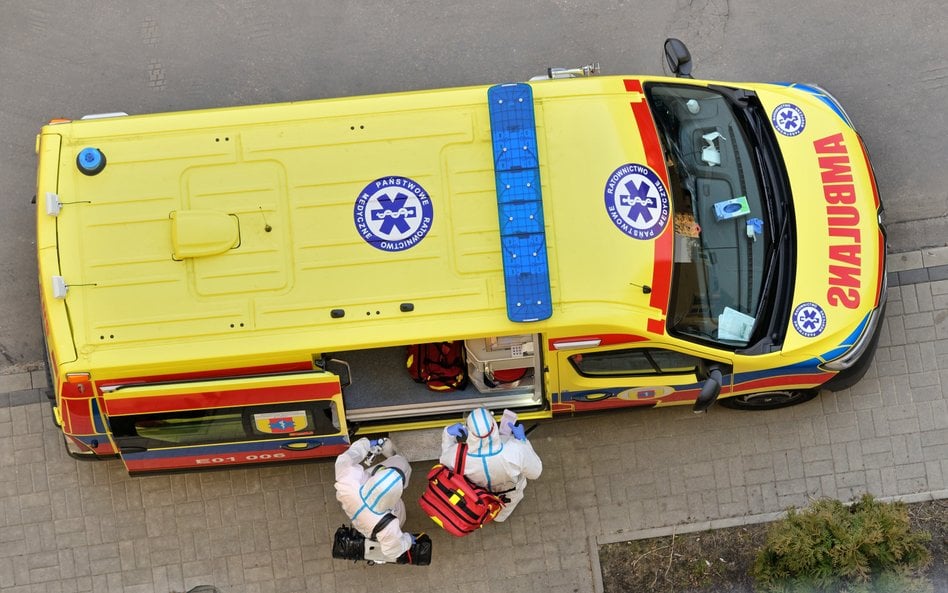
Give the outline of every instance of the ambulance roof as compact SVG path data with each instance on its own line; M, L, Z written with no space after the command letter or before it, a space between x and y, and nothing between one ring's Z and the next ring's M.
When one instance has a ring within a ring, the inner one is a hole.
M509 320L498 215L498 197L487 87L478 87L79 121L45 127L44 133L61 136L58 188L62 211L39 224L57 224L60 272L68 289L66 299L78 356L97 359L98 366L134 364L144 356L180 356L183 348L210 358L238 352L331 351L476 336L528 333L552 328L660 329L667 302L672 226L645 213L649 232L622 227L608 213L614 182L632 166L665 179L662 155L639 81L618 76L534 83L532 88L552 314L547 320L523 323ZM76 164L77 155L85 148L99 149L106 162L99 174L87 175ZM420 226L409 227L405 217L420 215Z

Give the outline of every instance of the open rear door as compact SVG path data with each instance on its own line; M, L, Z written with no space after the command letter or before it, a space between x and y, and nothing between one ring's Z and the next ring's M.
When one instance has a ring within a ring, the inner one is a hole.
M307 372L290 374L142 385L117 385L103 388L103 399L111 435L129 472L185 469L335 456L345 450L349 442L339 379L336 375L326 372Z

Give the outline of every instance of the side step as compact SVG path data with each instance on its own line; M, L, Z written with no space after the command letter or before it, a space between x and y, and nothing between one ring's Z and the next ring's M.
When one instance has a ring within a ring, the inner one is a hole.
M410 462L437 460L441 455L442 428L430 428L395 432L391 433L390 437L398 453L404 456Z
M488 96L503 264L508 319L517 322L528 322L546 319L553 315L543 213L532 89L529 84L519 83L494 86L488 89Z

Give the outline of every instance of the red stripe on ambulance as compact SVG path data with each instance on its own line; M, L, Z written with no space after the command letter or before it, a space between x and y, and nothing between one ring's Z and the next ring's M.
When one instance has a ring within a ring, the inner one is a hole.
M102 380L95 383L100 392L109 387L131 385L144 385L154 383L165 383L206 379L223 379L287 373L313 370L312 360L256 366L173 373L139 376L141 375Z
M663 316L667 313L672 265L672 256L673 234L667 228L654 242L653 276L651 286L650 306L661 311ZM669 187L668 176L663 151L657 134L657 130L644 96L638 100L630 103L645 153L647 166L657 174L665 185ZM648 330L653 333L664 334L664 319L649 319ZM641 83L637 80L624 80L625 87L628 92L642 93Z
M277 403L300 402L329 398L340 393L335 383L307 383L299 385L279 386L269 386L262 388L254 388L197 392L193 393L177 394L172 397L153 395L138 397L114 398L106 398L105 403L106 410L109 415L122 415L165 412L224 407L236 407Z

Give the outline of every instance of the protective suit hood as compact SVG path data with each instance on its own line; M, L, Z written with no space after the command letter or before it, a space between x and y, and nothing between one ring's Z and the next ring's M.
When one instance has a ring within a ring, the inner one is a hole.
M468 454L478 456L491 456L500 452L503 448L498 427L490 411L484 408L479 408L472 411L466 419Z

